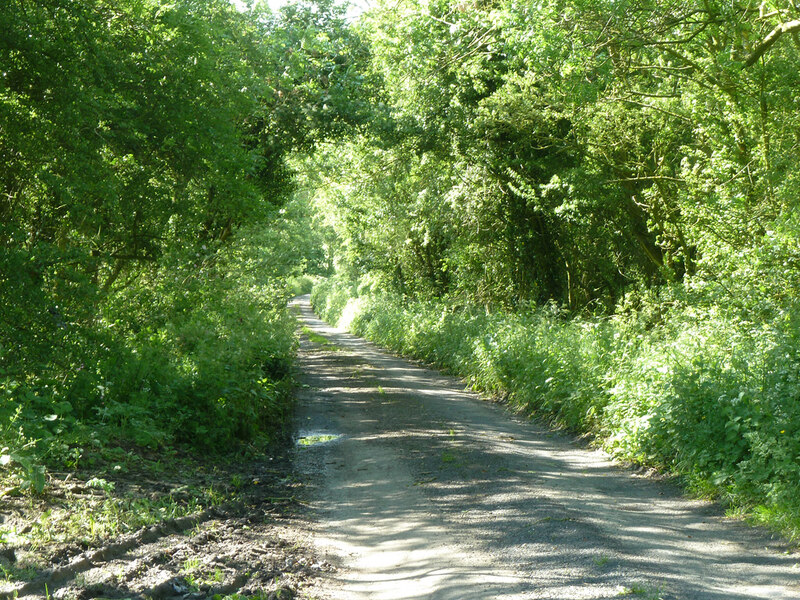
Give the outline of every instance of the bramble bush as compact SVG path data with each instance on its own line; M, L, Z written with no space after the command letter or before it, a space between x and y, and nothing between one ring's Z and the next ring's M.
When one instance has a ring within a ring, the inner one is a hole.
M358 307L349 324L351 330L395 351L422 359L467 379L477 389L506 398L510 405L581 434L591 434L598 444L617 458L679 474L693 491L723 499L735 510L775 527L796 540L800 534L800 354L797 344L800 322L797 314L776 310L772 320L753 322L738 308L700 298L683 288L638 294L635 310L622 306L615 315L603 318L569 317L553 305L507 313L462 306L457 308L444 301L408 301L397 295L372 291L352 299L357 286L330 280L315 287L313 298L316 311L334 322L344 306Z

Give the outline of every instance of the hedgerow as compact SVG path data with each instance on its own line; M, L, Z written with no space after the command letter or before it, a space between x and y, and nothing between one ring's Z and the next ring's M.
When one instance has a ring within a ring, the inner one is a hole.
M247 244L240 242L209 250L206 255L178 253L163 260L172 262L169 269L154 269L108 300L94 319L81 320L67 313L50 334L59 338L50 346L43 345L26 363L6 361L0 375L0 456L17 477L19 489L40 492L45 488L46 467L58 470L85 467L117 447L172 451L180 449L223 452L254 443L265 445L278 441L284 435L292 405L290 367L294 357L296 321L286 308L287 294L279 277L261 282L260 260L250 265L241 258Z

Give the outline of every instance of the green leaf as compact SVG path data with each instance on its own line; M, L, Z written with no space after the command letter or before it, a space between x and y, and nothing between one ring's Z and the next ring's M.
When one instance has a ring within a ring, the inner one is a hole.
M46 485L45 470L44 466L40 465L35 465L30 469L28 474L31 485L34 491L38 494L42 493Z

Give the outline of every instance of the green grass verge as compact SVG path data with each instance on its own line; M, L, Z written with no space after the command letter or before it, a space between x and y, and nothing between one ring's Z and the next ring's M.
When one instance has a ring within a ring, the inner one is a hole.
M334 351L339 350L338 346L325 337L315 332L306 326L302 326L301 330L303 335L304 335L314 344L323 347L324 349Z

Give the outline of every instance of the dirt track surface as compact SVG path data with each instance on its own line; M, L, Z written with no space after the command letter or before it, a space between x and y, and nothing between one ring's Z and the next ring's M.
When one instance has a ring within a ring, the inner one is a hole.
M309 489L317 551L337 566L320 595L336 599L397 600L415 598L454 600L553 598L567 600L613 598L688 600L800 599L800 557L764 532L724 518L716 505L684 498L674 486L643 477L613 464L601 453L582 448L565 435L556 434L462 390L463 383L379 351L372 345L316 319L305 298L294 302L308 328L330 340L328 345L303 341L299 360L307 388L302 391L298 418L301 438L309 445L298 445L296 464Z
M227 499L206 509L113 538L10 544L0 541L0 600L20 599L87 600L207 600L226 597L265 600L289 600L306 597L303 589L332 566L315 556L306 542L307 534L301 514L302 505L295 497L300 491L287 460L262 459L239 464L214 464L211 471L205 463L157 476L129 473L118 480L117 492L146 502L151 498L178 497L188 486L209 485L224 493ZM36 521L45 521L70 509L69 495L96 495L101 503L105 495L73 479L69 483L53 481L45 498L0 498L0 522L6 530L28 531Z

